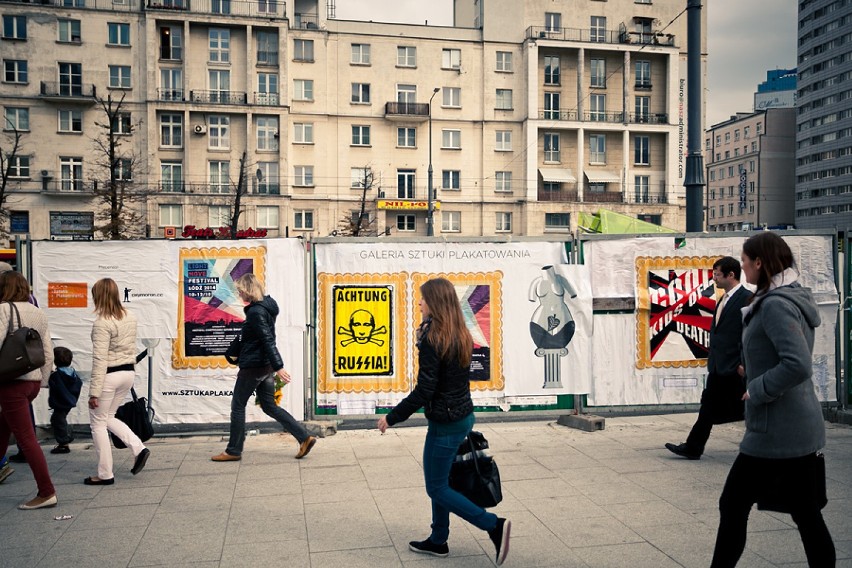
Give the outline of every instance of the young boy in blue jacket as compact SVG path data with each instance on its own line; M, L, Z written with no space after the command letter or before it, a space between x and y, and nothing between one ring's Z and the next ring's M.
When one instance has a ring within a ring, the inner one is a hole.
M48 405L53 411L50 421L57 444L51 451L52 454L65 454L70 452L69 443L74 440L73 430L68 426L67 419L68 412L76 406L82 386L82 381L75 371L71 366L73 355L71 351L64 347L54 347L54 361L57 369L51 373L48 383L49 391Z

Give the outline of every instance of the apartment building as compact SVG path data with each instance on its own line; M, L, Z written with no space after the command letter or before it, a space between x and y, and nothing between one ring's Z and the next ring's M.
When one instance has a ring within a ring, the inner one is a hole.
M344 230L349 220L358 219L364 199L367 234L427 235L430 216L435 235L538 235L576 230L577 211L594 212L602 207L675 228L684 228L683 176L686 141L686 15L676 0L594 0L579 10L569 1L456 0L454 27L335 20L333 0L86 0L44 0L40 3L0 0L4 75L0 95L5 117L4 150L12 134L20 133L21 149L14 157L5 205L11 234L26 233L37 239L101 238L93 228L101 204L92 190L111 178L94 144L105 116L100 103L107 97L122 101L122 114L113 121L121 135L122 179L139 198L140 234L159 237L229 224L237 186L242 188L240 226L271 236L325 236Z
M706 133L705 143L707 188L705 194L706 228L710 231L728 231L747 230L764 227L794 228L795 161L795 108L770 108L766 110L752 113L740 113L721 123L712 126Z

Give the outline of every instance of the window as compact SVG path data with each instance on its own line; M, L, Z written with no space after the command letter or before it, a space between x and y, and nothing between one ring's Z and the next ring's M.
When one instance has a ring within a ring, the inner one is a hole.
M230 70L224 69L208 69L208 79L210 94L209 94L211 102L217 102L226 103L231 100L230 93Z
M396 220L397 230L403 232L414 232L416 227L415 222L415 215L411 214L400 214L402 215L397 215Z
M513 110L512 89L496 89L496 109L501 110Z
M600 94L589 94L590 108L591 112L589 117L591 121L606 121L606 95Z
M512 151L512 131L508 130L503 131L499 129L496 133L496 140L495 151Z
M512 212L496 212L496 223L495 228L496 232L512 232Z
M178 68L164 68L160 70L160 100L175 101L182 101L184 97L182 82L182 69Z
M59 91L62 96L82 96L83 92L82 85L82 65L79 63L63 63L58 63L59 85Z
M412 46L399 46L397 49L397 66L402 67L416 67L416 48Z
M562 26L561 25L561 13L545 12L545 25L546 31L553 32L560 31Z
M296 79L294 82L294 100L303 101L313 101L313 80L304 80Z
M130 25L126 23L108 23L108 44L112 46L130 46Z
M512 192L512 172L506 171L496 171L495 174L495 191L500 192Z
M750 134L750 126L744 126L743 132L744 138L749 138Z
M231 14L231 0L211 0L211 12L214 14Z
M639 165L650 165L650 136L636 136L634 140L634 164Z
M294 228L297 230L313 230L314 226L313 219L313 210L294 210Z
M30 228L29 211L12 211L10 214L10 233L21 233L26 234L30 232Z
M496 71L501 72L513 72L513 65L512 52L498 51L496 53Z
M590 16L590 42L606 42L606 18L599 16Z
M163 204L159 206L159 227L180 227L183 225L182 214L182 205L175 205Z
M442 87L443 105L445 107L450 107L457 108L461 107L460 97L461 89L458 87Z
M397 198L402 199L413 199L415 194L415 170L407 169L399 169L397 172L398 179Z
M404 107L407 105L416 103L417 97L416 98L417 89L416 85L402 84L398 84L396 88L397 94L397 103L406 103L399 106Z
M763 127L762 123L757 123L756 126L756 132L758 135L762 133L763 129Z
M279 206L257 206L257 228L275 229L279 228Z
M7 59L3 61L4 74L3 77L4 82L11 83L19 83L23 84L28 82L28 65L26 60L11 60Z
M461 212L457 211L445 211L447 210L441 212L442 224L442 232L461 232Z
M643 123L649 121L650 115L650 96L635 96L635 107L634 109L637 122Z
M649 193L650 185L650 180L649 176L644 175L634 176L634 195L636 203L648 203L650 199Z
M635 62L634 68L635 70L635 87L643 89L651 88L651 65L650 61L640 61Z
M278 51L278 34L273 32L263 31L257 32L257 65L277 66L279 62ZM300 55L305 53L305 49L310 49L310 58L306 60L313 61L313 48L312 41L309 48L304 48L304 46L300 49L298 42L303 40L294 40L295 44L294 51L294 60L301 60Z
M182 172L182 162L177 162L163 161L161 164L161 189L165 192L183 192L184 190Z
M453 129L442 129L442 149L460 149L461 147L460 136L461 138L461 131Z
M756 152L757 150L757 142L755 141L754 140L751 144L751 152Z
M60 191L83 191L83 165L82 158L74 157L60 157Z
M60 19L57 21L58 27L58 42L75 43L81 43L81 25L79 20Z
M265 194L276 195L280 194L279 166L278 162L259 162L255 173L256 183L256 191L260 194Z
M278 86L279 82L278 74L274 73L258 73L258 91L256 95L256 103L263 105L275 105L279 104L279 90Z
M30 178L30 157L28 156L15 155L9 157L8 164L8 174L10 178Z
M314 185L314 179L313 166L294 166L294 186L305 187L310 187Z
M82 133L82 111L78 110L58 110L58 131L65 133Z
M353 43L351 46L351 63L354 65L371 65L371 53L370 44L359 44Z
M560 85L560 59L558 56L546 55L544 58L544 85Z
M590 60L591 66L591 87L596 88L606 88L606 63L605 59L596 59L594 58Z
M3 39L14 39L23 40L27 39L27 34L26 17L21 15L3 15Z
M442 190L460 190L460 170L442 170Z
M159 29L160 35L160 58L166 60L182 60L182 39L183 31L181 26L164 26Z
M230 162L226 161L209 161L209 192L214 193L230 193Z
M303 144L313 144L313 123L294 123L294 143Z
M544 133L544 162L560 162L560 137L558 133Z
M230 148L230 117L226 115L210 115L208 118L208 147L211 149L226 149Z
M131 88L131 70L130 66L119 66L109 65L109 87L114 88L127 89Z
M160 146L170 148L180 148L184 145L182 143L183 123L183 114L165 113L160 116Z
M735 129L734 134L734 141L739 141L740 139L740 131L739 129Z
M557 120L561 119L560 106L560 93L552 92L546 92L544 95L544 119Z
M352 139L351 144L354 146L370 146L370 126L360 125L352 125Z
M227 205L210 205L208 208L208 226L214 228L221 227L225 227L230 225L231 216L230 209Z
M4 121L3 130L29 131L30 127L29 122L29 108L5 107L4 112Z
M405 147L412 148L416 147L416 128L400 127L397 130L397 147Z
M313 62L314 60L314 44L313 40L298 39L294 39L294 61Z
M209 61L213 63L230 63L230 30L223 28L209 28L208 33Z
M590 135L589 139L590 141L590 156L589 160L590 164L606 164L606 135Z
M749 172L753 173L754 171L755 173L755 162L754 160L750 160L749 163Z
M729 177L729 178L734 176L734 168L733 166L729 166L728 168L727 177Z
M735 148L734 151L734 157L738 157L739 155L739 148Z
M734 205L733 203L729 203L728 206L728 216L733 216L734 214Z
M257 119L256 133L257 137L257 150L261 151L265 150L276 151L279 147L278 141L279 127L279 122L278 117L260 116Z
M366 186L368 188L370 187L372 180L372 172L370 167L354 167L356 168L351 168L350 173L351 178L350 187L356 189L362 189Z
M351 83L351 102L355 104L370 104L370 84L364 83Z
M570 230L570 213L545 213L545 230L556 230L565 231Z
M458 70L461 66L461 49L442 49L442 69L453 69Z
M132 135L133 127L131 120L131 113L117 113L112 117L111 128L112 132L119 135Z

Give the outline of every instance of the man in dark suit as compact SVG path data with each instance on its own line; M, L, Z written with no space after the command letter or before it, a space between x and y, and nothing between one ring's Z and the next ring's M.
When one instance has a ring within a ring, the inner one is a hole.
M687 459L698 460L703 453L713 425L744 420L744 404L742 397L745 391L744 379L736 372L741 362L742 322L741 309L753 295L739 283L741 269L739 261L731 257L723 257L713 264L713 278L717 287L725 291L724 296L717 303L710 329L706 385L702 395L698 418L684 444L665 443L665 447L672 452Z

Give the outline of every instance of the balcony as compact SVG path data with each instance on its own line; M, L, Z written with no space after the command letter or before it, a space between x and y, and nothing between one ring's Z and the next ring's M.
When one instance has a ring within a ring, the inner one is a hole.
M537 199L540 202L578 202L578 192L575 190L550 190L538 188Z
M273 17L284 18L286 13L285 8L286 2L276 0L257 0L253 1L239 0L147 0L146 7L148 11L183 11L198 14L251 17Z
M64 103L72 102L87 103L94 103L96 95L96 87L92 84L72 84L61 82L52 82L40 81L40 97L48 100L52 99L60 101Z
M583 121L588 122L622 123L624 122L624 113L618 112L611 112L594 111L590 112L584 113L583 117Z
M556 110L546 109L544 110L539 110L539 119L565 121L575 121L579 120L577 110Z
M128 12L139 12L141 4L139 0L125 0L121 3L118 3L113 0L0 0L0 3L11 3L36 4L41 7L46 6L52 6L62 8L76 8L92 10L102 10Z
M313 14L296 13L293 28L296 29L319 29L319 19L317 15Z
M592 43L626 44L645 45L675 46L675 36L671 34L665 34L654 32L636 32L603 30L586 28L587 29L567 28L554 28L542 26L530 26L526 32L526 39L534 40L539 39Z
M628 202L636 204L667 204L668 200L666 194L662 192L651 192L635 191L633 192L627 192Z
M392 120L398 120L409 121L413 120L420 121L427 120L430 115L430 105L426 103L400 102L387 102L385 106L385 118Z
M280 106L280 95L277 93L268 93L255 92L253 95L253 104L261 106Z
M657 45L670 47L674 46L675 37L673 34L657 32L637 32L623 31L621 37L621 43L643 45Z
M53 195L76 195L91 194L97 185L97 181L86 181L79 179L55 179L48 177L41 178L41 191Z
M612 192L608 191L602 192L598 192L586 191L584 194L584 202L591 203L621 203L624 201L622 192Z
M651 114L649 113L629 113L629 119L630 123L637 124L668 124L668 115L664 113Z
M244 92L228 91L190 91L189 101L193 103L232 105L243 105L247 104L247 94Z
M162 101L181 102L185 102L185 92L181 89L158 89L158 100Z

